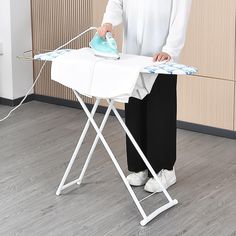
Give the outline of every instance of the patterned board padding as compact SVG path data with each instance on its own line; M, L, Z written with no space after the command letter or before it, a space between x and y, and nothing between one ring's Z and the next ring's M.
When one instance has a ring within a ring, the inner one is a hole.
M192 75L197 73L197 68L176 63L172 62L165 62L167 63L155 64L154 65L145 67L142 71L142 73L154 74L173 74ZM35 60L51 61L56 58L66 53L75 50L73 49L63 49L55 51L54 51L36 55L34 57Z

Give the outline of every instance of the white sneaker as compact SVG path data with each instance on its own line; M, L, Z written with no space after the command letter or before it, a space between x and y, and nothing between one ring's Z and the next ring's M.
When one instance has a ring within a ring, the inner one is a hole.
M166 189L175 183L176 183L176 177L174 167L173 170L170 171L166 169L162 169L157 175L159 178L161 182L165 189ZM148 192L162 192L162 190L160 186L157 181L153 178L150 178L147 182L144 187L144 190Z
M137 172L134 172L130 174L126 177L130 185L136 186L140 186L144 185L147 182L148 178L148 171L147 169L143 171L142 171L135 173Z

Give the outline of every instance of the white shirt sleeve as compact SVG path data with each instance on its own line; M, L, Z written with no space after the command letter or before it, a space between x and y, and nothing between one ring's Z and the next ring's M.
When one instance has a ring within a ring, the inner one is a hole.
M109 0L107 5L105 13L103 19L102 24L106 23L110 23L114 26L116 26L122 23L123 7L123 0Z
M189 16L190 15L191 7L192 0L173 0L172 12L171 14L169 32L166 42L166 43L162 49L162 51L167 53L171 56L174 61L178 61L182 48L184 47Z

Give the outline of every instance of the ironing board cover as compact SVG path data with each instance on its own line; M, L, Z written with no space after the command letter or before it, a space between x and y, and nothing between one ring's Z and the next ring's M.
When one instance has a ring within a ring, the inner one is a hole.
M120 102L128 102L129 97L135 97L139 99L143 99L150 92L158 74L194 75L197 71L196 68L173 62L169 62L162 64L157 64L153 65L151 57L146 57L134 55L120 54L122 59L117 61L103 60L101 64L101 60L94 56L92 51L89 47L77 50L73 49L64 49L35 55L34 59L37 60L52 61L52 70L51 78L56 81L64 85L77 91L83 95L90 97L111 98ZM104 66L97 70L96 77L92 76L86 76L86 73L80 76L80 65L87 66L95 65L98 60L100 66L103 62ZM135 73L131 73L129 77L124 80L124 76L127 71L127 67L124 72L119 74L129 63L130 72L134 72L138 70L139 73L135 76ZM112 70L102 71L102 68L109 68L113 66ZM82 87L84 83L88 83L86 87ZM137 63L141 66L134 68ZM127 60L123 64L121 60Z

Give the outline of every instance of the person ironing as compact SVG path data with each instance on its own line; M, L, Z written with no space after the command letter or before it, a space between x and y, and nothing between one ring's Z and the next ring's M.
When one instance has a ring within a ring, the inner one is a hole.
M180 54L185 42L185 38L189 15L191 8L191 0L150 0L146 1L142 0L109 0L104 15L101 27L98 28L98 33L101 37L105 36L107 32L112 32L113 27L123 23L124 32L123 39L123 53L132 54L147 56L152 56L154 62L166 61L170 61L178 62ZM176 182L176 177L174 165L176 161L176 137L177 95L176 91L177 79L177 75L159 74L152 88L151 93L146 96L143 100L131 97L125 105L125 122L132 134L166 189ZM128 171L133 172L126 177L131 186L140 186L145 185L144 190L150 192L162 192L161 188L153 177L126 134L126 144Z

